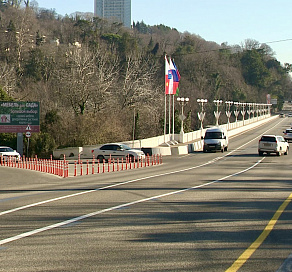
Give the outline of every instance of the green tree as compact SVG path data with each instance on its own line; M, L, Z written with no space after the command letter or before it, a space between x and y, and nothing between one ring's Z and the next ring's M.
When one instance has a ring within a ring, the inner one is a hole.
M270 75L269 70L266 68L264 60L262 55L259 50L251 49L253 50L248 50L243 52L243 54L241 58L242 67L243 71L243 75L247 84L249 84L253 86L261 88L265 87L268 79L269 79Z

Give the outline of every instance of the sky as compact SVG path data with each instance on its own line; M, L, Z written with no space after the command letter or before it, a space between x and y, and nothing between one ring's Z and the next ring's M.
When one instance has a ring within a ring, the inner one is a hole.
M246 39L252 39L262 43L267 43L275 53L275 57L282 63L292 63L292 0L132 0L132 21L144 21L145 24L150 25L163 24L172 28L176 28L180 32L187 32L198 35L205 40L216 42L217 44L226 43L229 45L242 45ZM35 0L38 4L39 8L54 9L57 14L64 15L73 13L77 11L84 12L94 12L94 0Z

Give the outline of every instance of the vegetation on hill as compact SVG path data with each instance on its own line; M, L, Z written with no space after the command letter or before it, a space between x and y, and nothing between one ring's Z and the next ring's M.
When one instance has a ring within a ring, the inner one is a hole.
M30 146L34 153L45 157L56 147L91 145L107 142L131 140L133 136L133 123L135 114L135 139L146 138L163 134L164 110L164 54L173 57L181 74L180 95L189 97L190 101L184 110L187 112L186 131L198 129L200 125L197 116L199 109L197 98L205 98L209 101L217 99L246 102L266 103L266 95L270 94L274 98L278 98L280 108L283 99L292 100L292 85L290 75L291 65L287 64L283 67L274 56L272 49L266 44L261 44L253 40L246 40L241 46L215 43L206 41L197 35L179 32L164 25L149 26L143 22L135 22L132 29L124 28L120 23L110 23L103 19L91 17L87 14L62 17L56 14L54 10L38 9L34 1L0 1L0 100L40 101L41 105L41 133L35 134L31 137ZM206 123L214 123L213 104L207 103ZM3 134L0 137L1 144L11 143L11 135ZM178 120L176 127L179 132ZM180 110L179 104L175 108Z

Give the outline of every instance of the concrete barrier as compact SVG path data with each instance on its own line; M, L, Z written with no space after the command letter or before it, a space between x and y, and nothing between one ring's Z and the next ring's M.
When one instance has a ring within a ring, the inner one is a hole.
M67 147L69 148L58 149L54 150L53 153L53 157L56 159L63 159L65 154L66 158L77 159L79 155L82 156L83 154L83 147Z
M182 146L177 146L171 147L171 155L182 155L190 153L188 151L188 145L180 145Z

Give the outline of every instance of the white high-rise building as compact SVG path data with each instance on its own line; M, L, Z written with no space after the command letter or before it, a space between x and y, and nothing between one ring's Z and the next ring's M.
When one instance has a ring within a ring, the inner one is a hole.
M94 11L95 16L96 16L117 22L121 22L122 23L127 27L131 28L131 0L95 0Z

